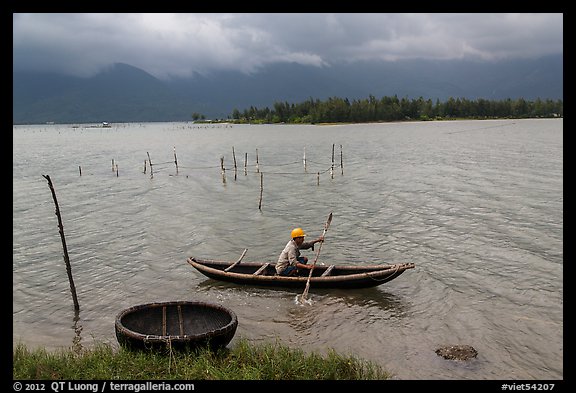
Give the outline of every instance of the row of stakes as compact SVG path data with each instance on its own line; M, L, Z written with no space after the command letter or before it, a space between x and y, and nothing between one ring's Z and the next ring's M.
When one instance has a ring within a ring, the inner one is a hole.
M261 211L263 190L263 172L260 172L258 149L256 149L256 173L260 173L260 189L259 208ZM149 152L147 152L148 160L144 160L144 168L143 173L147 173L147 166L150 165L150 177L153 178L153 165ZM332 153L330 171L331 178L334 179L335 157L335 143L332 146ZM226 183L226 168L224 164L224 159L223 155L220 159L220 166L223 184ZM234 168L234 180L237 180L237 163L234 146L232 149ZM119 168L117 163L112 158L112 170L119 178ZM340 145L340 163L341 175L343 175L343 160L342 145ZM178 163L175 146L173 151L174 157L174 162L176 169L176 175L179 171ZM304 147L303 163L304 171L307 172L306 151ZM248 153L245 153L244 164L244 174L247 175L247 169ZM320 185L320 172L317 172L317 185ZM82 169L79 165L79 173L82 177Z

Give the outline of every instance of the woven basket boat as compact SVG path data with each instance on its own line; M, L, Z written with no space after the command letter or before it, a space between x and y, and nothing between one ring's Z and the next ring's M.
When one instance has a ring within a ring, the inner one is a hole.
M190 350L207 346L213 349L225 347L232 339L236 331L238 323L236 314L232 310L217 304L203 302L175 301L174 302L152 303L139 305L123 310L117 315L115 323L116 336L119 343L130 349L167 349Z

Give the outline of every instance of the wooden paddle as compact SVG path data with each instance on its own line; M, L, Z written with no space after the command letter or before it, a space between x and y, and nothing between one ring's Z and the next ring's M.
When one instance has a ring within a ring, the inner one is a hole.
M320 244L311 268L309 274L304 292L301 296L301 300L306 300L308 293L310 285L310 280L313 273L314 268L318 259L322 245L324 242L323 240ZM325 224L323 232L322 237L324 237L329 227L332 220L332 213L331 211Z

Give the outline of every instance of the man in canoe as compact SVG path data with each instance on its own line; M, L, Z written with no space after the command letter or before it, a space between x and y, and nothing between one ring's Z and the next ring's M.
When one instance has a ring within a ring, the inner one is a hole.
M294 228L291 233L291 239L284 248L279 257L276 266L276 271L278 275L287 276L297 275L298 269L311 269L311 265L307 265L308 258L300 255L300 249L306 249L313 248L315 243L321 242L325 239L321 236L314 240L307 242L304 241L305 233L301 228Z

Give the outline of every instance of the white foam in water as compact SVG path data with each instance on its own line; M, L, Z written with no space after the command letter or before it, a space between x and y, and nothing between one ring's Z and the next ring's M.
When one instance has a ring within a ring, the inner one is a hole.
M295 304L301 305L305 304L312 305L313 301L309 298L302 298L304 297L300 294L297 294L295 298Z

